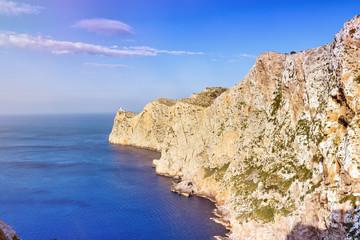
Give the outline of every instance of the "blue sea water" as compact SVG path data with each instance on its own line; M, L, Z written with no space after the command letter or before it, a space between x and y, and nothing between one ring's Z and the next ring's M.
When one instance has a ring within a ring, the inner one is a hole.
M226 231L222 226L210 220L215 205L207 200L196 197L187 198L170 192L171 179L156 175L151 165L152 159L159 158L160 154L153 151L108 144L108 138L113 122L113 114L93 114L89 115L8 116L0 116L0 219L12 226L19 236L24 240L45 240L56 239L60 240L75 239L97 240L136 239L155 239L190 240L213 239L213 235L224 235Z

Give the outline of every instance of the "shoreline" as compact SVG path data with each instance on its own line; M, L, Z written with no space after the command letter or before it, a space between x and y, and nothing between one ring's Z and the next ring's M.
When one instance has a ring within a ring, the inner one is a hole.
M161 176L168 177L173 179L172 184L170 191L174 193L176 193L185 197L189 197L193 196L198 197L209 200L210 201L215 204L215 208L211 212L216 216L214 217L210 217L209 219L223 226L229 232L225 233L226 237L220 236L213 236L215 239L220 240L230 240L229 236L231 235L232 231L231 224L229 220L225 219L225 214L220 210L216 200L215 198L203 194L199 194L193 191L189 192L185 191L182 191L181 188L176 189L176 185L181 182L181 177L176 175L177 176L173 176L168 174L161 174L155 171L156 175ZM153 162L152 167L156 169L156 166ZM141 147L137 147L140 148L141 150Z
M175 188L176 184L181 182L181 177L176 175L175 176L168 174L162 174L157 172L156 169L156 164L154 164L154 160L158 159L154 159L152 163L152 167L155 168L155 173L156 175L171 178L173 179L172 184L170 191L176 193L185 197L189 197L192 195L209 200L215 204L215 207L212 212L216 217L210 217L210 221L211 220L223 226L229 232L225 233L226 237L220 236L213 236L215 239L220 240L227 240L231 239L229 237L232 232L230 221L226 220L224 215L218 207L218 205L216 199L209 196L203 194L199 194L194 192L190 193L183 191L180 190L182 189L176 190ZM161 159L161 153L162 152L157 149L149 147L143 147L133 144L120 144L109 141L109 144L116 146L126 146L133 147L139 149L146 150L150 150L159 153Z

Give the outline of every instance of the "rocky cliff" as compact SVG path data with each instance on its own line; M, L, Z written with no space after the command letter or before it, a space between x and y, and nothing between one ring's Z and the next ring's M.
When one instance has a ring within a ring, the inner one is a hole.
M13 229L0 220L0 240L20 240Z
M161 158L153 162L157 173L179 179L172 189L186 195L194 194L206 197L216 201L218 214L222 216L221 222L231 229L229 239L351 239L355 236L360 237L360 135L360 15L344 23L344 27L335 37L333 42L324 46L291 54L282 54L271 52L261 54L245 78L230 89L218 88L209 88L186 99L175 100L158 99L150 103L138 114L122 111L117 112L109 139L111 143L132 145L161 151Z

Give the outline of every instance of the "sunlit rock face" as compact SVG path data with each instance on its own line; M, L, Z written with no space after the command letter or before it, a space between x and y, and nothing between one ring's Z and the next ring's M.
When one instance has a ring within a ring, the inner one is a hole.
M172 189L185 195L196 194L215 200L223 219L231 228L230 239L348 239L357 234L360 214L355 207L360 205L360 22L359 15L345 23L344 27L335 37L333 42L324 46L291 54L282 54L271 52L261 54L245 78L230 89L218 88L209 88L186 99L176 100L158 99L148 104L140 114L120 111L116 115L112 132L109 138L111 143L132 145L161 151L161 158L153 161L157 173L180 179Z

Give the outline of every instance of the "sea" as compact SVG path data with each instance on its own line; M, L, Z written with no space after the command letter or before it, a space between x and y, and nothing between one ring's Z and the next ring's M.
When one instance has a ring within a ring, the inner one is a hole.
M213 239L214 235L225 236L226 229L209 218L213 216L214 204L208 200L193 196L188 198L171 192L172 179L156 175L151 160L160 158L160 153L132 147L109 144L108 139L113 123L114 114L65 114L63 115L28 115L0 116L0 219L12 227L23 240L113 240L122 239L130 240L151 239L192 240Z

